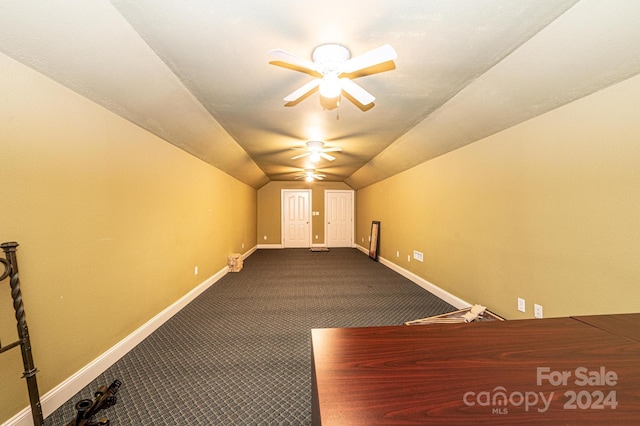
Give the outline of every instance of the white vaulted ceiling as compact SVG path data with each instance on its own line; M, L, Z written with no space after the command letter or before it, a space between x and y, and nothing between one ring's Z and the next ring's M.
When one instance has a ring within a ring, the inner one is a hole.
M628 0L360 0L290 1L226 0L59 0L1 1L0 6L0 51L34 69L257 189L270 180L292 180L307 166L305 159L291 160L299 152L291 149L320 136L328 146L342 148L333 162L321 161L316 168L329 181L343 181L358 189L640 73L640 1ZM314 46L330 42L345 45L354 57L387 43L398 51L394 69L357 78L356 82L377 98L371 108L359 108L344 98L338 108L324 109L316 92L294 105L286 105L283 98L310 80L309 75L272 64L268 51L279 48L309 59Z

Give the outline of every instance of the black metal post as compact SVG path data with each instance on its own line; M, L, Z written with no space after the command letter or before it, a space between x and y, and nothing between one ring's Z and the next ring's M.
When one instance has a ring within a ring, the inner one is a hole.
M23 303L21 294L16 252L19 243L13 242L5 242L0 245L5 254L6 260L2 262L7 270L1 275L2 279L9 275L10 281L11 292L14 307L20 346L21 347L24 369L23 377L26 379L31 407L32 415L35 426L43 426L44 422L37 383L36 376L37 370L34 365L32 351Z

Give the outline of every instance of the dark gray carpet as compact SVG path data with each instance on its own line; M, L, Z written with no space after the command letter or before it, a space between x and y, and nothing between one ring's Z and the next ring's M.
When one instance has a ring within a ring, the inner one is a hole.
M177 314L73 398L46 419L46 425L64 425L75 417L74 404L82 398L91 398L97 385L108 385L116 378L122 382L116 405L100 413L111 419L111 425L303 425L311 424L311 389L310 332L311 328L398 325L410 320L452 311L456 309L356 249L332 249L327 252L313 252L307 249L258 250L244 261L244 269L238 273L229 273Z

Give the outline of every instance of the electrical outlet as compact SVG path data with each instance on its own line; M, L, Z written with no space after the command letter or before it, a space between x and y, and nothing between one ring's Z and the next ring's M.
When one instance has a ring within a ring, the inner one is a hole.
M315 235L315 239L318 240L318 235Z
M527 311L526 310L525 300L521 298L518 298L517 301L518 311L523 312Z
M397 250L396 256L399 257L400 256L400 252L398 251Z
M245 244L243 243L242 242L242 247L240 248L244 249L245 248Z
M412 261L411 260L411 256L409 255L407 255L408 262Z
M198 266L195 266L194 271L194 275L198 275Z
M266 235L262 238L265 240L267 240L267 236Z
M537 318L543 318L543 308L541 305L535 304L534 305L534 317Z
M413 252L413 258L421 262L423 262L423 253L415 250Z

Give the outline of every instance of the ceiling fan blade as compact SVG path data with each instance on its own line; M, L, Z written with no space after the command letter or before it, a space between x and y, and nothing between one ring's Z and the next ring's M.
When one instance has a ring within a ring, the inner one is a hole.
M304 85L284 98L284 101L289 102L293 102L299 99L315 88L320 85L321 79L314 79Z
M342 73L351 73L357 71L392 60L397 59L397 53L393 47L388 44L384 45L346 61L342 66Z
M342 148L338 147L333 147L329 148L324 148L323 147L322 152L335 152L342 151Z
M332 156L323 152L322 151L319 155L329 161L334 161L335 159L336 158Z
M345 78L341 78L340 80L343 90L355 99L361 104L366 106L373 102L376 98L364 89L349 79Z
M322 180L324 179L325 175L313 175L312 177L315 179Z
M292 160L294 160L305 157L306 156L310 155L310 152L307 152L303 153L299 155L292 157Z
M304 58L281 49L274 49L269 51L269 54L275 57L281 61L287 63L291 64L298 67L307 69L311 71L318 71L317 66L314 62Z

